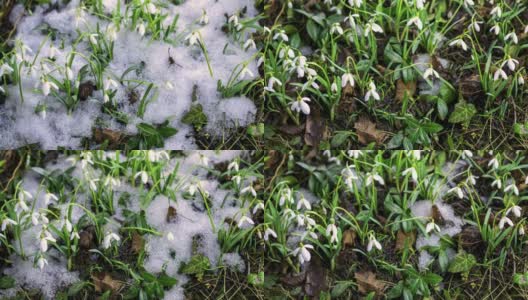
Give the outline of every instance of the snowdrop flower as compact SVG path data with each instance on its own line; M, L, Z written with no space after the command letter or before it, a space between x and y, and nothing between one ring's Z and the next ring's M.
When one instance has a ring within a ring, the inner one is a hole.
M514 225L511 219L505 216L501 218L499 222L499 229L503 230L502 229L504 228L505 224L507 224L511 227L515 226Z
M371 252L375 246L378 250L382 250L382 247L380 243L378 242L373 234L371 234L369 238L369 241L367 247L367 252Z
M112 23L107 27L106 34L107 36L110 41L115 41L117 38L117 29L113 23Z
M206 155L200 154L200 163L205 167L207 167L209 164L209 159Z
M166 238L167 236L167 240L169 241L173 241L174 239L174 234L173 236L172 232L168 232Z
M75 230L71 233L70 238L70 240L76 240L80 239L79 233Z
M422 150L409 150L411 151L407 151L406 154L408 157L412 157L416 160L420 160L421 158Z
M515 184L511 184L507 186L506 186L504 190L504 192L509 192L510 190L513 191L514 194L518 196L519 195L519 191L516 185Z
M333 223L332 223L327 226L326 233L327 236L330 236L330 243L337 243L338 241L338 231L336 225Z
M423 28L423 24L419 16L416 16L412 18L407 22L407 26L410 26L414 24L419 30L422 30Z
M310 98L306 97L299 97L296 101L292 101L290 104L290 109L294 112L301 112L305 114L305 115L309 115L310 113L310 107L307 102L310 102L311 100Z
M117 89L118 87L118 83L114 80L109 77L104 81L104 89L107 90L111 88L111 87Z
M520 85L524 85L525 82L523 76L521 75L519 75L518 80L518 84Z
M468 47L466 43L461 39L456 39L450 43L449 44L450 47L456 46L461 48L465 51L467 51Z
M493 80L496 81L500 78L505 79L503 80L507 80L507 74L503 70L499 68L500 69L497 69L494 73L494 75Z
M42 229L44 230L41 232L40 241L40 250L43 252L47 252L48 248L48 242L56 242L56 240L46 229Z
M8 225L17 225L19 224L15 221L7 217L5 217L2 221L1 227L1 231L4 232L6 229Z
M252 71L246 66L245 66L240 73L240 78L242 79L247 77L250 78L254 77L254 75Z
M252 49L256 49L256 45L253 39L248 39L244 44L243 46L244 50Z
M505 37L505 41L512 40L512 41L514 44L518 44L518 38L515 32L512 32L508 34Z
M528 33L528 25L526 25L523 32L526 34Z
M488 166L488 167L492 167L492 169L498 169L499 167L499 161L495 157L489 161Z
M229 16L228 23L232 24L236 26L238 24L239 24L238 16L236 15L232 15L230 18Z
M116 234L112 232L108 232L103 241L103 248L106 249L110 248L112 244L112 241L120 242L120 237Z
M5 63L0 66L0 77L1 77L6 74L9 75L15 70L9 66L9 65Z
M368 36L368 35L371 31L374 32L383 33L383 30L380 25L379 25L375 23L371 20L370 22L366 24L364 34L364 36Z
M405 176L410 173L412 178L413 182L418 183L418 175L416 169L414 167L410 167L402 172L402 175Z
M64 222L64 226L67 232L72 232L73 228L73 226L71 222L66 218L65 218Z
M280 30L280 31L276 33L273 37L273 40L276 40L280 38L281 39L285 42L288 42L289 39L287 35L284 30Z
M463 150L462 153L462 158L464 159L468 158L472 158L473 156L473 155L472 151L468 150Z
M495 24L490 30L491 33L492 31L495 35L499 35L500 31L500 26L497 24Z
M359 8L360 7L361 7L363 0L348 0L349 5L353 7L354 7L354 6Z
M49 50L49 58L51 58L51 59L55 58L57 54L61 54L61 51L57 49L54 45L50 45Z
M464 0L464 5L467 6L474 6L475 4L473 0Z
M191 197L194 196L198 188L199 187L195 184L189 184L187 188L187 192Z
M310 231L306 231L301 235L300 240L303 241L307 238L306 237L310 236L312 239L317 240L318 238L317 234L314 232Z
M420 10L424 8L426 0L416 0L416 8Z
M336 82L334 81L331 85L331 92L333 93L337 93L338 91L338 87Z
M301 196L297 203L297 210L299 210L304 206L306 210L311 210L311 205L309 201L305 199L305 198L302 194Z
M140 35L140 36L144 36L144 35L146 31L146 30L145 26L143 22L140 22L137 26L136 30L137 30Z
M361 156L363 155L363 151L361 150L348 150L347 152L348 156L352 158L357 159Z
M457 195L459 197L457 198L463 199L464 196L463 192L461 188L457 186L457 187L452 188L447 191L447 194L449 194L453 193Z
M514 205L506 211L506 215L507 217L510 213L511 212L513 213L515 217L520 218L522 214L522 208L520 206L516 205Z
M93 179L89 180L89 187L94 191L98 190L97 189L97 185L96 183L100 180L98 179Z
M239 221L238 223L238 227L241 228L246 224L246 223L250 225L254 225L254 221L248 217L246 216L242 216Z
M275 92L275 91L273 87L276 83L278 86L282 86L282 82L278 79L272 76L269 80L268 83L268 84L265 88L264 86L264 90L271 92Z
M234 183L235 182L236 185L239 186L241 181L241 177L238 175L233 176L231 179Z
M256 214L259 210L264 210L264 206L263 202L259 201L255 206L252 212L254 213L252 214Z
M492 16L500 18L502 15L502 10L500 6L497 6L493 8L490 13Z
M476 179L478 179L478 177L473 175L470 175L466 180L466 184L468 184L475 185L476 183Z
M250 193L248 194L250 194L254 197L258 196L257 195L256 191L255 190L252 186L253 185L250 185L246 187L241 190L240 192L242 195Z
M342 75L341 80L341 85L343 88L348 84L350 84L351 87L354 87L355 83L353 75L350 73L346 73Z
M434 70L432 66L430 68L426 69L423 75L423 77L425 80L429 79L429 77L433 76L433 80L435 78L440 78L440 77L437 71Z
M97 39L98 35L99 34L90 34L89 37L89 41L94 45L98 45Z
M238 172L239 170L239 165L237 160L232 161L230 164L229 164L227 169L229 170L227 171L235 170L233 171Z
M491 184L492 189L494 187L496 187L497 189L501 189L502 187L502 183L500 179L498 178L494 180Z
M366 186L370 186L374 181L377 181L381 186L385 185L384 179L379 175L375 173L368 173L365 184Z
M172 90L174 89L174 85L169 81L165 81L165 86L168 90Z
M141 182L144 184L146 184L147 183L149 178L148 177L148 173L146 171L142 170L142 171L137 172L134 177L134 179L137 179L139 177L141 178Z
M204 10L202 10L202 14L200 18L199 22L201 25L205 25L209 23L209 18L206 11Z
M481 28L480 29L480 24L484 23L482 22L474 21L468 26L468 30L474 29L476 33L477 32L480 32Z
M36 212L34 212L31 214L32 224L35 226L37 226L39 222L38 220L39 216L40 215Z
M524 226L521 225L519 228L519 232L518 230L519 235L523 236L525 235L525 231Z
M293 203L292 193L290 189L288 188L284 188L286 189L282 189L280 194L279 205L282 206L287 202Z
M264 240L267 241L269 240L269 236L271 236L275 238L277 238L277 235L275 231L270 228L267 228L264 233Z
M357 14L352 14L350 15L344 19L345 22L348 21L350 25L350 26L352 29L356 29L356 25L355 18L357 18L360 16Z
M189 42L188 43L191 47L199 42L200 42L200 36L198 32L199 31L193 31L185 37L185 40Z
M42 271L44 267L46 265L48 265L48 261L43 257L42 256L38 259L37 264L38 266Z
M339 23L333 23L330 29L330 33L333 34L337 32L340 36L341 35L343 34L343 30Z
M65 70L65 76L67 80L72 81L74 79L74 75L73 72L70 67L66 67Z
M427 234L428 234L433 231L439 232L441 231L440 227L436 224L435 223L433 219L430 223L428 223L425 230Z
M42 92L44 96L48 96L51 90L51 89L58 90L59 90L59 87L53 82L51 82L45 79L43 79L42 84Z
M369 89L366 94L365 97L365 101L368 101L371 97L379 101L380 99L380 97L376 90L376 86L374 82L372 80L369 85Z
M152 14L156 14L157 12L157 8L154 4L149 2L146 6L146 8L148 12L148 13Z
M301 245L292 252L293 255L298 257L299 262L301 265L305 263L305 262L309 262L311 258L311 255L308 249L313 249L313 246L309 244L303 245L305 244L299 244Z

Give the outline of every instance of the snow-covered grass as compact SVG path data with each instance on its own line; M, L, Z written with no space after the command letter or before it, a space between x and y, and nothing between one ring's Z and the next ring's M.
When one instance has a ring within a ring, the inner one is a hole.
M185 1L181 4L173 4L168 1L86 1L72 0L65 4L61 1L35 6L31 13L20 4L11 11L11 21L16 24L17 31L11 42L14 47L12 52L2 54L2 93L6 94L5 104L0 107L0 148L8 149L37 143L42 149L53 149L59 147L80 148L84 139L91 138L93 127L99 127L130 135L138 135L138 123L158 125L168 120L168 125L178 131L165 138L165 148L196 149L192 126L197 116L190 116L190 123L184 124L181 120L198 104L208 121L203 130L214 136L225 134L234 128L252 123L256 113L255 103L238 92L225 98L217 88L219 84L228 85L229 80L236 82L243 79L250 79L257 74L255 49L243 45L258 26L253 2L248 0L224 1L202 0Z
M184 287L188 280L227 271L245 274L258 273L258 269L249 269L254 260L243 259L240 254L247 253L241 245L255 245L256 232L260 230L256 223L262 214L261 201L246 189L262 179L258 160L241 151L172 153L161 151L133 151L125 154L117 152L79 152L59 157L39 167L28 168L12 187L13 198L4 201L2 208L2 249L6 251L8 266L2 269L4 277L14 281L14 285L0 290L0 295L10 297L23 292L36 292L48 300L65 293L80 296L94 288L98 292L135 298L141 296L150 299L184 299ZM158 286L148 286L152 279L156 278ZM102 282L94 280L104 273Z

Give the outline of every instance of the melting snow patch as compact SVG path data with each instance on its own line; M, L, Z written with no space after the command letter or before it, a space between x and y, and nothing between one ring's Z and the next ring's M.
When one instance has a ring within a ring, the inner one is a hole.
M33 265L33 261L29 260L23 260L17 256L12 256L13 263L13 267L6 269L4 273L15 278L17 286L32 290L32 289L40 291L46 299L53 299L57 291L64 288L80 280L77 272L69 272L66 267L66 262L63 255L54 249L49 251L48 256L48 263L43 270L36 270ZM7 297L11 297L15 295L18 290L16 287L5 291L0 290L0 296Z
M42 81L46 76L51 76L62 82L66 76L66 66L72 51L79 52L72 60L71 69L75 77L88 64L87 59L93 55L89 37L98 25L103 33L109 31L109 23L90 14L88 10L82 9L79 0L72 0L68 5L60 5L58 10L47 11L47 5L38 6L32 14L24 16L18 24L16 39L29 48L25 52L16 47L19 62L23 60L34 63L32 68L23 66L21 85L23 102L17 85L8 85L6 103L0 109L0 148L15 148L25 144L38 143L44 150L61 146L75 148L80 147L82 137L90 137L94 125L132 134L137 133L136 124L143 122L158 124L168 120L171 126L181 131L167 142L169 146L181 149L196 149L190 126L181 122L182 117L190 110L195 86L198 91L197 102L203 106L212 133L218 134L235 126L245 126L254 120L256 109L251 100L245 97L239 97L223 99L217 89L218 80L227 85L234 70L244 65L250 73L257 74L254 50L243 51L241 44L247 40L253 29L243 29L240 40L236 41L221 30L227 21L225 15L237 15L246 7L245 17L256 16L253 0L222 1L208 0L187 1L180 5L166 4L157 8L161 14L167 14L166 27L177 17L177 31L170 36L171 42L152 40L148 33L144 36L121 23L121 29L115 33L113 57L103 72L103 79L112 78L117 82L124 80L116 86L114 100L119 111L129 116L128 125L121 124L108 114L102 113L104 98L102 89L96 91L85 101L81 101L72 113L68 114L64 105L53 95L43 96ZM139 103L132 104L129 100L131 90L135 90L141 99L147 89L148 83L154 84L156 97L148 104L142 118L137 114ZM185 38L189 33L199 31L207 52L208 60L198 45L188 45ZM104 1L104 10L108 13L114 12L119 6L125 13L125 2L118 0ZM10 19L18 19L22 9L19 4ZM207 13L208 24L199 24L203 11ZM98 82L90 71L83 81ZM132 66L138 69L122 78L124 72ZM77 44L78 31L84 34ZM209 60L212 71L211 77L208 65ZM50 37L49 32L54 32L54 37ZM62 90L59 95L65 96Z

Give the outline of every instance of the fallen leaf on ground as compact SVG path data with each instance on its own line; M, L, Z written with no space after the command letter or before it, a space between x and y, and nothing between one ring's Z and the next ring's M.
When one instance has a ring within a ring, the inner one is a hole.
M433 205L432 208L432 214L431 216L436 224L441 225L445 225L445 221L437 205Z
M395 247L397 251L401 251L405 249L407 249L413 246L416 240L416 233L415 231L407 232L402 231L404 230L399 230L397 234L396 245L396 247Z
M376 129L376 124L365 118L361 118L355 123L354 128L356 129L358 140L361 144L368 144L371 142L375 142L379 144L383 142L387 136L385 132Z
M144 244L144 240L142 236L139 233L135 232L132 235L131 249L134 254L138 254L139 253L143 250Z
M318 257L314 257L309 263L307 267L306 275L306 279L304 287L305 292L307 296L312 297L319 298L320 293L328 289L327 278L327 271L322 265L322 263Z
M304 139L306 144L313 147L318 148L319 144L325 137L326 130L326 126L324 121L319 114L316 113L308 115L305 126L305 130Z
M365 272L355 272L355 278L357 282L358 287L358 291L363 294L367 294L370 292L374 292L378 295L382 295L386 284L381 281L376 279L376 274L370 271Z
M112 293L116 293L120 290L124 283L121 281L115 279L109 274L105 272L101 272L103 273L95 273L91 275L91 276L94 286L96 292L101 292L112 291Z
M177 214L177 210L173 206L169 206L167 213L166 218L167 223L174 223L176 220Z
M401 79L400 78L397 82L396 91L396 95L395 99L400 102L407 98L407 99L411 97L415 94L417 86L415 81L410 81L406 83Z
M126 137L126 135L125 134L121 132L108 129L98 128L94 128L93 131L93 138L96 143L101 144L105 142L106 141L108 141L108 148L114 148L119 146Z
M354 230L350 229L343 231L342 241L344 249L345 248L350 248L354 246L356 237L356 233Z

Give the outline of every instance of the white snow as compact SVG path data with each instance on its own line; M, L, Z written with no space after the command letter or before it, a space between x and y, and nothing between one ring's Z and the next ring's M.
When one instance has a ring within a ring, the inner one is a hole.
M155 83L159 96L147 106L143 120L136 116L138 104L128 104L127 85L136 86L133 82L118 86L115 98L120 110L130 117L129 125L124 126L100 111L104 96L101 91L95 91L92 99L82 102L72 114L68 115L64 106L51 95L46 97L40 92L40 76L48 73L42 66L49 68L49 74L60 79L65 77L63 70L70 52L75 48L80 54L75 56L71 69L76 74L87 62L82 56L89 57L91 52L87 36L75 47L72 43L78 36L76 29L87 34L95 32L97 23L103 32L108 28L108 22L93 15L87 10L80 10L79 0L73 0L67 6L61 5L60 9L45 13L46 5L38 6L33 14L24 16L18 24L16 37L32 50L33 54L27 52L25 57L32 62L35 57L35 67L29 76L27 67L23 69L22 87L24 99L22 104L18 86L7 85L8 96L5 105L0 110L0 148L13 148L32 143L39 143L42 149L51 149L59 146L78 148L82 137L91 136L91 130L98 118L108 128L133 134L137 131L136 124L143 122L155 124L168 120L171 126L181 131L166 143L172 148L185 149L195 149L191 126L180 123L181 119L191 106L193 87L197 86L198 100L209 120L206 130L213 134L218 134L236 126L245 126L254 120L256 108L252 101L244 96L223 100L217 91L217 80L227 84L229 77L237 65L244 63L253 74L257 74L254 50L244 51L241 47L253 29L246 29L241 40L236 41L221 30L226 21L224 14L231 16L247 7L246 17L256 16L253 0L220 1L210 0L185 1L182 5L165 4L157 7L162 13L170 15L164 25L168 25L178 15L177 32L170 37L177 41L174 45L161 41L151 41L149 36L141 36L121 23L121 29L116 35L113 59L104 72L104 78L111 77L117 81L127 68L144 63L144 68L139 75L132 71L124 78ZM205 57L197 45L190 46L182 39L193 30L199 30L207 50L213 73L211 78ZM44 23L57 31L57 39L53 41L41 32L41 27ZM118 0L105 0L103 5L106 12L110 13L117 9ZM50 45L60 50L53 63L46 60L51 52ZM34 110L40 103L47 106L45 119ZM207 12L209 22L206 26L198 24L203 9ZM148 85L144 84L136 88L141 98ZM10 18L15 19L20 15L21 9L19 5ZM176 63L169 66L169 53ZM124 1L121 1L121 12L125 11ZM172 89L167 86L167 81L173 85ZM17 48L16 53L21 55L21 50Z

